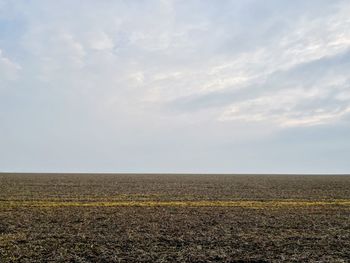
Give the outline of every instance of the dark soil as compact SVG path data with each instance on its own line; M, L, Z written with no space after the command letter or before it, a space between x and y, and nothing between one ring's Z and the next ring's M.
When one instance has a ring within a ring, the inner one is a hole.
M0 262L251 262L350 262L350 206L321 207L309 206L272 209L255 209L235 207L44 207L0 207ZM131 175L17 175L1 174L0 179L0 200L108 200L120 199L201 200L229 200L233 199L256 200L304 199L309 200L342 199L350 199L350 176L189 176Z

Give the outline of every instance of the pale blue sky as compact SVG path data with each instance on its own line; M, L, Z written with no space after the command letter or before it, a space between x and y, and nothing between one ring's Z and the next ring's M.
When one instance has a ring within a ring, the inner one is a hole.
M215 173L350 173L350 2L333 0L291 1L287 0L193 1L152 1L70 0L56 1L0 0L0 171L45 172L192 172Z

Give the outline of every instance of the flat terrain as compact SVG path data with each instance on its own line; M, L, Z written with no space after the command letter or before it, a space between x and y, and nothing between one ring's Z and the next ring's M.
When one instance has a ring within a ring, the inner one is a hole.
M350 262L350 176L324 176L258 175L150 175L61 174L0 174L0 262Z

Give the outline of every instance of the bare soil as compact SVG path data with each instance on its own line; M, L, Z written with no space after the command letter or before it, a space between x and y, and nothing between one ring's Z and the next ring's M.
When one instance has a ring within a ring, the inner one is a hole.
M350 201L350 176L281 176L197 175L108 175L96 174L92 175L46 174L0 174L0 262L350 262L350 205L337 205L336 200ZM163 202L208 201L224 201L299 202L298 206L273 206L251 207L209 206L199 207L174 205L164 206L137 206L143 202ZM79 205L91 202L120 202L126 202L126 206ZM28 206L23 204L39 201L53 206ZM62 202L74 202L75 206L62 206ZM316 202L328 200L320 204ZM8 206L12 202L17 205Z

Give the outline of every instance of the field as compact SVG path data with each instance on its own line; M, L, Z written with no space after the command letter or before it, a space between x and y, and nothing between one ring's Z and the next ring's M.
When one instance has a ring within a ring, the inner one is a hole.
M68 174L0 174L0 262L350 262L350 176L234 175L148 175Z

